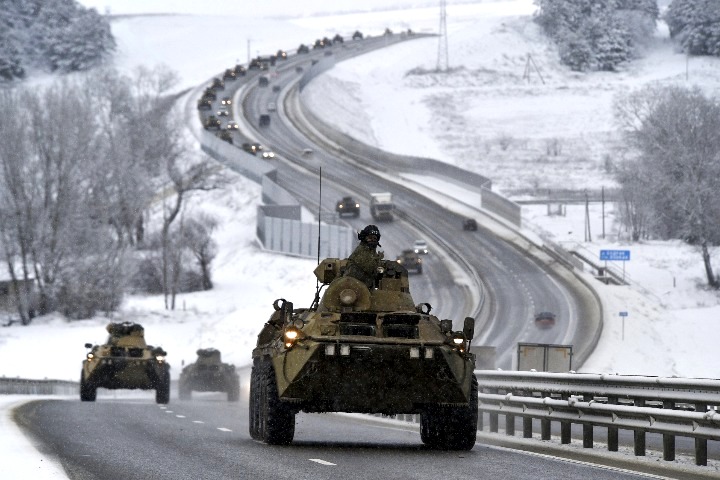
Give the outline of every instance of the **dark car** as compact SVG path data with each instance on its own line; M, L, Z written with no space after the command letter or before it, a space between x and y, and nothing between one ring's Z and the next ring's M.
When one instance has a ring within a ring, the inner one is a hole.
M236 76L245 76L246 74L246 68L242 65L238 64L234 67L233 71L235 72Z
M234 80L238 77L237 76L236 72L232 69L226 69L223 75L223 78L227 80Z
M212 115L210 115L205 119L204 126L205 129L213 129L220 130L221 126L221 122L220 121L216 116Z
M475 219L471 218L467 218L463 220L463 230L468 231L476 231L477 229L477 223Z
M225 86L223 80L218 77L217 77L215 78L214 78L210 87L211 89L216 90L224 90Z
M287 60L287 53L283 50L278 50L278 51L275 56L276 56L277 59L286 60Z
M259 118L259 125L260 127L264 127L269 126L271 122L271 118L269 114L261 114Z
M340 200L336 203L336 211L339 216L347 215L351 215L354 217L358 217L360 214L360 204L353 197L349 196L345 196Z
M333 37L332 42L335 43L344 43L344 39L343 38L340 34L337 34Z
M545 329L550 328L554 326L556 322L556 315L551 312L544 311L539 313L535 315L535 324L538 328Z
M216 135L222 140L227 142L231 144L233 144L233 139L231 133L227 130L222 130L216 133Z
M363 34L359 31L356 30L353 34L352 37L353 40L362 40L363 38Z
M258 78L258 86L263 87L267 87L269 84L269 79L267 76L263 75Z
M297 53L300 54L304 54L309 53L310 50L308 46L304 44L300 44L297 50Z
M212 107L212 102L209 98L204 97L199 100L198 101L197 108L200 110L210 110Z

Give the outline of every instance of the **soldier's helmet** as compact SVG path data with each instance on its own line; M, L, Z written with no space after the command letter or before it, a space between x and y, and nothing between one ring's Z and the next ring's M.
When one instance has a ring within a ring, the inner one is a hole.
M381 235L377 226L373 225L368 225L358 232L358 239L362 242L367 244L368 246L373 247L380 246L379 242ZM375 236L374 241L367 238L371 236Z

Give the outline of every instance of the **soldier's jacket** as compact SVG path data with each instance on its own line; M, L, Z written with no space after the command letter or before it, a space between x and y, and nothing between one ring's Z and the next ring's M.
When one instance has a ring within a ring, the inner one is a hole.
M360 243L348 258L347 265L343 276L349 276L357 279L363 282L370 288L374 287L376 272L384 257L384 252L377 252L363 243Z

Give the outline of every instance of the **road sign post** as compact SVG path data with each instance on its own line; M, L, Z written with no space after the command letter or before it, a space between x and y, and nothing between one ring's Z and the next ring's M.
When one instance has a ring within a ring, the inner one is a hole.
M600 250L600 260L604 260L606 263L606 269L607 267L607 261L623 261L623 270L622 277L623 283L625 280L625 262L630 260L630 250Z
M624 341L624 331L625 319L628 315L628 312L626 311L622 311L618 313L620 314L619 315L622 319L622 341Z

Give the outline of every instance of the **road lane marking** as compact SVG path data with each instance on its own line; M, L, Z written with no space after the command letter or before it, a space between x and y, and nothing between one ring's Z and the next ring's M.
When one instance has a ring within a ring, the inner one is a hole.
M320 459L312 459L312 458L308 460L324 465L331 466L335 466L336 464Z
M177 418L186 418L186 416L182 415L176 415Z
M194 420L193 423L202 424L205 422L198 420Z
M217 427L218 430L228 432L232 432L232 430L227 428L221 427Z

